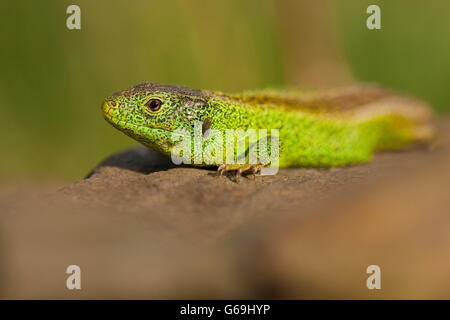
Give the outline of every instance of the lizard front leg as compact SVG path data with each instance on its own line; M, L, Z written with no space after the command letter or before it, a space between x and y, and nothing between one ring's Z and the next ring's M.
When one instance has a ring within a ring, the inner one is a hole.
M271 142L271 138L272 137L268 136L263 139L264 143L260 143L261 140L258 140L252 143L250 143L248 149L239 156L237 157L238 163L231 164L227 163L221 164L218 168L218 175L222 176L226 172L231 172L235 171L237 177L240 176L250 174L254 177L254 176L264 174L261 169L265 168L270 167L279 163L278 159L280 150L279 151L280 145L277 141L277 149L275 153L272 149ZM258 159L256 163L248 163L250 160L249 154L253 153L258 155ZM271 153L269 156L268 150L271 149Z

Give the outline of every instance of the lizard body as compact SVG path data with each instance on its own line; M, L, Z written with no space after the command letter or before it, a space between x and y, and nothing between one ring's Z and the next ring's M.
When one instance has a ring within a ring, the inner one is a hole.
M329 167L368 162L377 150L402 148L419 143L427 143L433 136L430 108L423 102L398 95L379 87L365 85L318 92L285 91L265 90L233 94L204 90L197 90L182 86L166 85L155 83L142 83L125 90L115 93L106 99L102 105L102 111L106 120L119 130L145 145L169 156L174 149L174 132L182 129L194 135L194 123L198 122L202 123L204 131L208 129L223 131L227 129L278 129L280 142L279 167ZM223 158L205 159L199 163L192 162L194 166L223 166L227 161ZM243 166L231 166L235 169Z

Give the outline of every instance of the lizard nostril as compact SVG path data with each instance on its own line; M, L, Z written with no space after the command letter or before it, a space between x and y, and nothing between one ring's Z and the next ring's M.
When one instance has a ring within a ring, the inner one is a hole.
M116 110L116 108L118 105L118 103L114 101L108 100L102 104L102 109L103 113L107 114L108 113L114 110Z

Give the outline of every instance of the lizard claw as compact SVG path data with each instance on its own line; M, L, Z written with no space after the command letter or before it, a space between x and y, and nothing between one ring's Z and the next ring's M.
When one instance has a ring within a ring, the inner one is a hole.
M220 177L221 175L222 177L223 173L227 171L226 168L227 167L226 164L222 164L218 167L217 172Z

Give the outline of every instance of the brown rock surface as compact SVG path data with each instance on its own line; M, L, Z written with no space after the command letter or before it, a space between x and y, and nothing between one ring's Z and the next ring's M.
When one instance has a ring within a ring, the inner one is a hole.
M107 159L86 178L50 193L36 188L0 196L0 297L5 298L436 298L450 298L447 284L450 280L450 120L440 120L440 136L435 149L380 154L369 164L339 169L322 170L308 169L281 169L278 175L243 179L237 183L210 170L171 166L169 160L142 147L122 152ZM82 272L82 290L67 290L65 269L72 264L80 265ZM380 265L382 273L382 290L368 290L366 286L366 267L373 264Z

